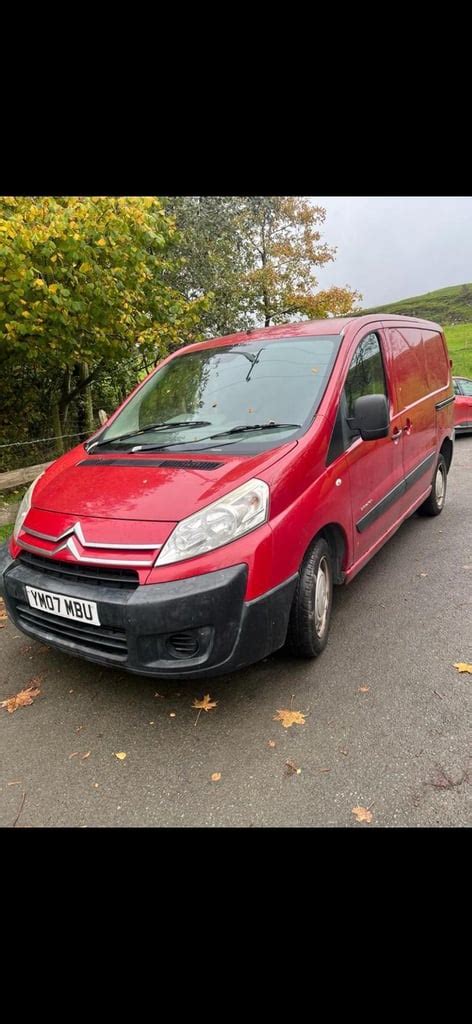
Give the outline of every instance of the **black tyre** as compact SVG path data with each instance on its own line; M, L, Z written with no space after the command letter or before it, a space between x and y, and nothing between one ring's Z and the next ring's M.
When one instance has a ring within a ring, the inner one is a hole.
M304 559L292 605L287 637L287 645L293 655L302 658L314 658L322 652L328 639L333 595L333 569L329 547L325 540L321 538L314 542Z
M440 453L432 483L432 490L427 500L419 507L418 511L420 515L429 516L436 516L440 514L445 504L447 484L447 466L443 455Z

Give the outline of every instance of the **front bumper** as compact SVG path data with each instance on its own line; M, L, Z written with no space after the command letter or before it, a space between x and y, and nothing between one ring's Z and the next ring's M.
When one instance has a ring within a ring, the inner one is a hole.
M138 586L130 591L91 582L60 580L11 558L5 544L0 549L0 588L9 614L17 627L30 636L60 650L95 662L154 677L189 679L223 674L259 660L281 647L285 641L296 576L256 600L245 602L247 565L240 565L175 582ZM85 625L29 608L25 588L27 584L43 590L96 602L101 626Z

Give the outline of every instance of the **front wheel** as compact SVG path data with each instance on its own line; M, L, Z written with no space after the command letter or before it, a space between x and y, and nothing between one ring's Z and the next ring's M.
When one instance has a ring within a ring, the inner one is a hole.
M305 557L300 573L291 611L287 637L288 647L297 658L316 658L326 646L330 624L333 593L333 569L329 547L324 539L320 538L314 542Z
M447 468L444 456L440 453L432 483L432 490L427 500L419 507L418 511L420 515L429 516L436 516L440 514L443 508L445 503L447 483Z

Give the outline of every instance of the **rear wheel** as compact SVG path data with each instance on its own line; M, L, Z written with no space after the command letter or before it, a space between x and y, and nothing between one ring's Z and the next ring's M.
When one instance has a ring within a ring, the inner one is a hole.
M295 656L303 658L313 658L319 655L324 648L328 638L331 614L333 591L333 569L329 546L323 538L319 538L314 543L306 555L301 569L292 607L287 638L288 647Z
M445 503L447 484L447 466L444 456L440 454L438 460L433 480L431 493L426 501L419 507L418 511L420 515L429 516L436 516L440 514L443 508Z

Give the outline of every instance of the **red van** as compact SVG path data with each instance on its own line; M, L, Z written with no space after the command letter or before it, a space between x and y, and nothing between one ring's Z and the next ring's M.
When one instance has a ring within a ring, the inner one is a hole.
M191 678L220 674L262 659L288 641L294 654L311 659L324 649L329 629L334 585L348 583L415 510L432 517L442 512L453 451L453 385L444 334L438 324L406 317L379 315L298 323L227 336L186 347L166 358L86 444L77 447L53 463L24 495L11 541L0 553L0 578L8 612L19 630L50 645L97 662L152 676Z

